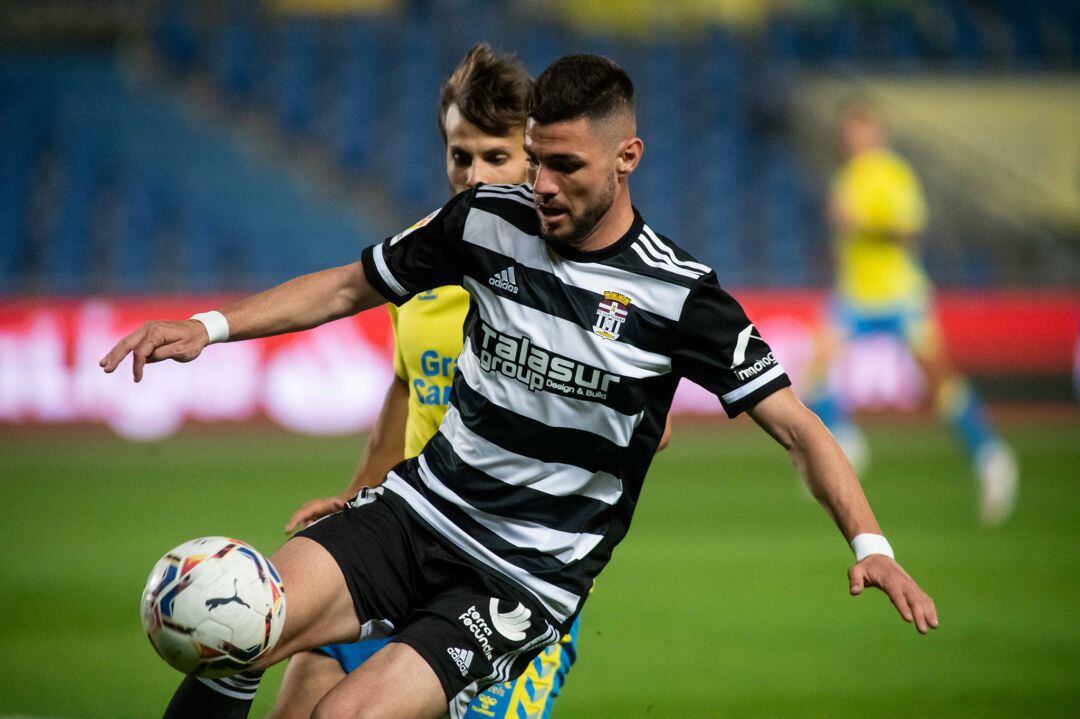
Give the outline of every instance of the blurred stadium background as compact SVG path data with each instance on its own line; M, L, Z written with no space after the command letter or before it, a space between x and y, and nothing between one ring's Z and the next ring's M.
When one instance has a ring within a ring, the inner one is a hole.
M950 358L973 378L1021 459L1023 482L1018 516L997 532L978 528L967 462L925 409L912 360L890 341L862 340L836 370L845 399L868 416L875 463L864 483L901 558L939 600L944 628L927 640L890 617L883 597L845 599L846 551L824 516L799 493L782 453L742 421L722 421L715 400L690 385L679 389L674 447L657 461L634 527L587 609L581 657L555 713L561 717L1074 716L1080 701L1080 495L1080 412L1080 3L1027 0L556 1L434 0L11 0L0 4L0 537L0 714L84 717L155 716L177 680L140 635L136 604L145 573L164 550L192 536L234 533L270 551L295 504L345 483L390 377L389 327L379 311L296 337L210 348L194 366L154 366L137 390L125 376L102 376L95 362L120 335L150 316L185 316L298 274L352 261L362 249L442 204L447 193L434 107L439 86L465 50L479 39L518 55L533 74L567 52L602 52L626 66L637 85L645 161L632 181L634 199L650 223L711 265L745 302L798 384L831 277L824 199L837 162L834 110L853 93L873 99L926 187L931 215L923 255L936 284ZM275 682L268 682L255 714L266 712Z

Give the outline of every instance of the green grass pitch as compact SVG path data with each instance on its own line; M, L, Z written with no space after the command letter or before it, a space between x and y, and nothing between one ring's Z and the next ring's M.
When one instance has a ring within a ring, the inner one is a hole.
M925 638L901 621L882 594L847 597L848 550L826 516L802 491L780 448L745 422L677 427L673 447L654 462L629 538L620 546L584 613L580 656L554 715L562 719L594 717L1075 717L1080 695L1080 420L1009 423L1004 431L1020 455L1025 478L1018 513L1007 527L992 532L977 525L969 466L949 434L932 425L875 423L869 430L874 461L864 485L900 560L938 601L942 629ZM172 545L200 535L231 534L270 552L284 539L281 528L293 508L308 497L331 493L344 483L356 459L358 440L303 438L272 430L217 433L202 428L153 445L125 443L102 431L77 433L7 429L0 446L0 714L58 717L158 717L180 676L157 658L138 625L139 594L153 562ZM280 677L280 667L268 674L252 716L266 714Z

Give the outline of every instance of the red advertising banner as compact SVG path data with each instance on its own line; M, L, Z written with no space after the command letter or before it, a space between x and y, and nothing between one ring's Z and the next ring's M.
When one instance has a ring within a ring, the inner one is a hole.
M197 361L186 365L169 362L149 366L142 383L134 385L127 362L112 375L105 375L96 363L118 339L147 319L184 317L227 301L219 297L124 298L88 299L15 298L0 301L0 424L102 422L127 437L149 439L168 435L187 421L220 422L266 418L295 431L319 434L349 433L364 430L374 421L391 376L389 321L384 310L376 310L304 333L208 347ZM959 369L982 375L1066 376L1074 371L1080 325L1080 293L997 292L986 294L945 294L937 301L948 353ZM833 378L837 391L855 408L908 408L920 402L920 375L904 348L887 336L860 339L838 362ZM813 352L813 340L827 299L822 291L736 292L798 387ZM685 381L675 399L675 413L720 414L719 402L707 392Z

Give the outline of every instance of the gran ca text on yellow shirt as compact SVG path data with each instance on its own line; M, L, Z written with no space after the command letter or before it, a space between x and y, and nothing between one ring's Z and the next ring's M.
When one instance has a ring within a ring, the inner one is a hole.
M389 306L394 342L394 370L397 377L406 382L409 389L408 411L405 434L405 454L407 458L417 456L438 429L447 410L454 372L463 344L463 326L469 306L469 294L458 286L445 286L418 295L400 307Z

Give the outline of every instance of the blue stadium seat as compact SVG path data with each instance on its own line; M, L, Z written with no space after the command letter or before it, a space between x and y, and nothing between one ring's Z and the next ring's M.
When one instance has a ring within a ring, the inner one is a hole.
M340 158L350 173L359 173L370 169L377 139L375 133L379 108L378 87L381 75L375 59L380 56L379 31L376 23L366 18L357 18L349 21L345 28L342 67L341 89L342 95L337 106L337 118L338 128L335 144Z
M259 33L254 20L254 13L257 9L257 0L228 0L222 9L225 19L216 28L211 62L213 75L220 88L235 101L243 102L249 99L257 87L261 52Z
M717 27L689 35L638 39L576 32L555 21L525 26L512 5L470 0L453 3L408 3L404 13L330 18L264 14L260 0L221 0L217 25L208 25L190 2L163 0L152 35L167 66L177 73L207 72L227 99L270 118L296 146L324 148L355 179L379 183L394 206L387 217L420 216L446 200L446 184L436 158L443 154L434 111L440 84L468 46L483 38L502 51L516 51L533 74L567 51L594 51L624 64L639 85L639 129L647 144L645 161L634 178L635 198L653 225L720 270L723 282L803 283L818 281L812 262L825 242L819 188L806 185L791 146L788 103L798 68L922 70L936 51L955 69L976 69L1005 58L983 33L988 20L1004 20L1012 35L1016 66L1035 69L1077 61L1080 44L1080 8L1065 2L948 0L935 6L947 21L945 47L936 49L937 36L906 6L851 11L831 16L795 10L772 16L762 38ZM220 289L238 276L258 285L354 257L362 244L383 234L384 226L359 236L352 210L328 200L284 168L262 166L248 155L226 124L187 115L181 100L153 88L132 92L112 56L76 51L64 57L4 55L0 68L0 129L10 141L0 146L0 167L7 181L0 191L0 286L27 272L44 273L47 289L74 292L114 265L120 287L150 290L178 272L189 289ZM62 202L54 216L35 223L33 237L49 234L47 252L40 253L25 223L35 170L54 151L63 170ZM114 200L125 221L112 244L95 221ZM993 261L947 260L974 282L993 270ZM234 275L206 268L240 266Z
M290 19L283 22L276 28L275 39L277 44L273 77L276 94L275 99L277 119L288 133L300 133L310 128L314 112L313 99L313 85L315 80L316 30L315 21L307 19Z

